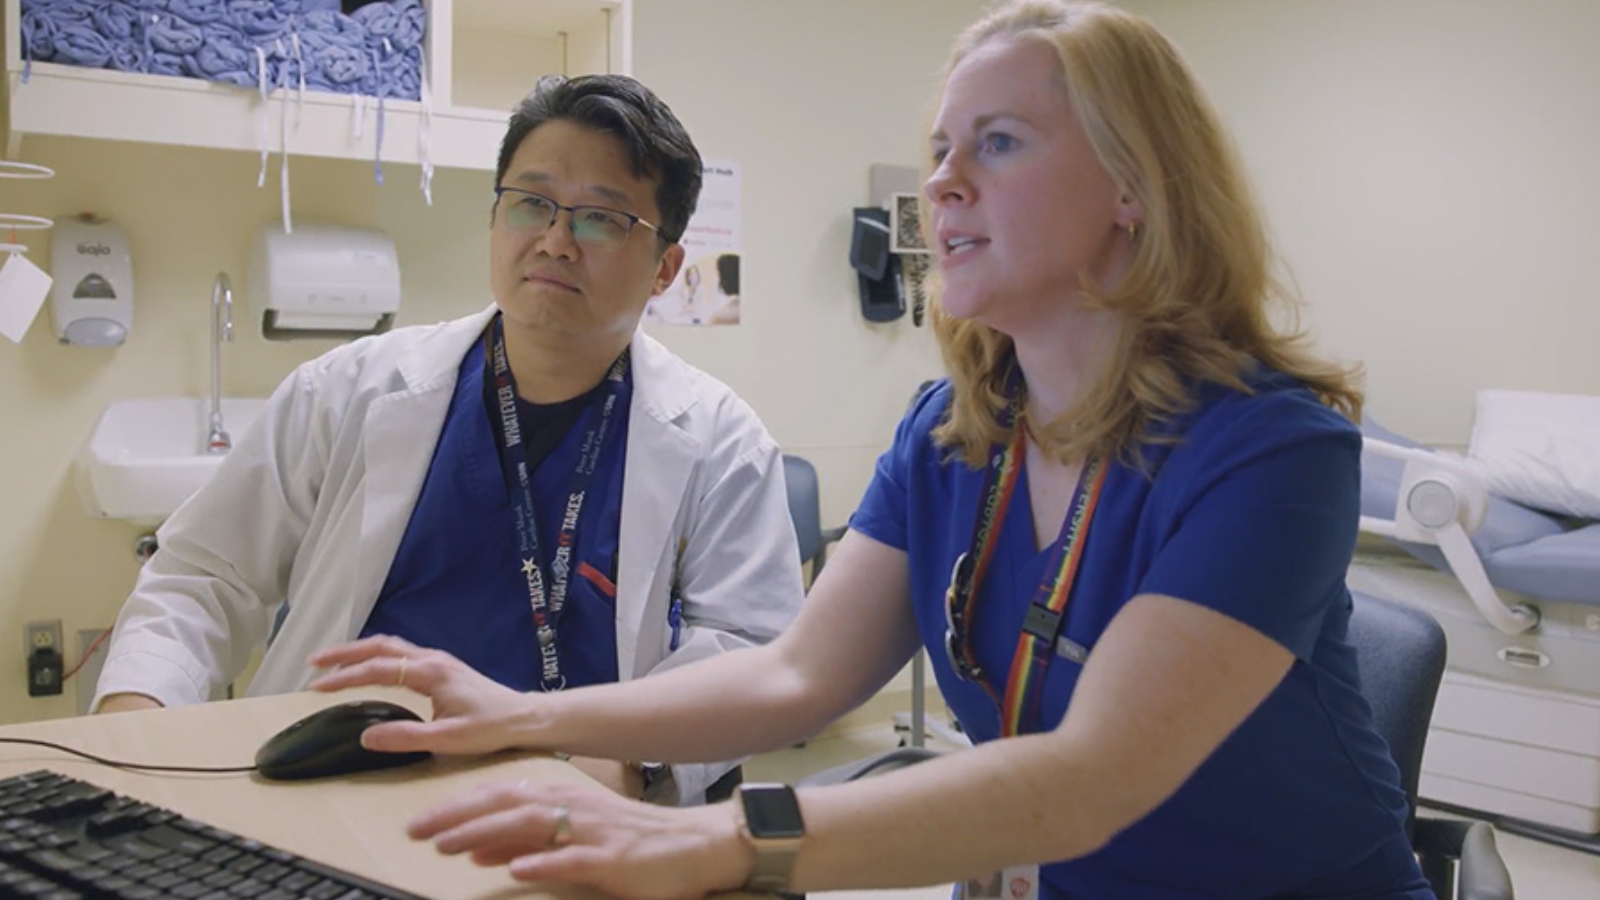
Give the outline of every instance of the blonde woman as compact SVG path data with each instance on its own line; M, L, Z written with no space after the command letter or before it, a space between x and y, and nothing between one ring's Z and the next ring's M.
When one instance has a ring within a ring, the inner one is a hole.
M1264 230L1229 141L1179 53L1145 20L1106 6L1025 0L995 10L957 40L928 143L927 221L939 262L937 329L951 375L906 415L850 527L793 627L772 643L631 684L525 698L490 685L450 658L379 640L323 653L324 688L406 680L435 699L436 721L372 728L369 747L475 753L515 745L629 759L712 759L778 747L808 735L875 692L924 646L946 701L978 746L880 777L815 790L748 785L731 804L670 811L556 788L494 787L414 821L411 833L526 879L587 883L624 897L688 897L742 885L810 890L955 882L998 885L1007 896L1102 898L1431 898L1405 836L1406 803L1396 769L1370 721L1345 633L1351 602L1343 579L1357 532L1360 395L1346 374L1272 328L1266 308L1276 294Z

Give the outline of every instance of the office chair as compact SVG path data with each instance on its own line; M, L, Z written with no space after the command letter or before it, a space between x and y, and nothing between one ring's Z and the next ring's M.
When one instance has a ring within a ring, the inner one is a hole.
M807 459L785 453L782 458L787 489L788 507L797 537L799 553L802 564L810 563L810 581L815 581L825 563L828 545L841 540L847 529L843 526L826 529L821 528L819 481L815 468Z
M1418 787L1428 727L1445 664L1446 638L1441 626L1426 612L1399 602L1353 592L1353 611L1349 626L1349 640L1356 649L1363 692L1372 707L1376 728L1389 746L1399 768L1410 811L1408 826L1423 871L1440 900L1512 900L1514 893L1509 873L1498 851L1492 825L1479 821L1460 821L1417 817ZM1451 891L1453 873L1456 877L1455 892Z
M1416 817L1418 785L1427 732L1444 666L1446 648L1444 630L1427 613L1396 601L1355 593L1348 637L1356 651L1363 692L1373 710L1375 725L1398 765L1409 808L1408 831L1425 876L1439 900L1514 900L1513 885L1495 842L1493 826L1483 822ZM902 747L890 752L820 772L800 780L801 785L834 784L909 766L938 754L923 747Z

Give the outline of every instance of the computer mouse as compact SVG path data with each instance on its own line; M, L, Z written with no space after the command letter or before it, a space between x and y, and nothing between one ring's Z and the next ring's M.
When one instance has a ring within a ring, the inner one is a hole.
M361 746L360 735L369 726L392 721L421 721L419 716L404 706L381 700L360 700L328 707L295 722L266 741L257 752L255 760L260 775L271 780L299 780L334 776L403 766L429 759L433 754L424 751L397 753L372 751Z

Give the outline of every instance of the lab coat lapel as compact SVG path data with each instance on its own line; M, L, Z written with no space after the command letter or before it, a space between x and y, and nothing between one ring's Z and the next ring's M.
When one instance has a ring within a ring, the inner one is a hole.
M358 587L364 593L352 602L348 634L355 637L366 622L386 580L423 485L449 409L461 360L486 326L494 308L460 321L401 361L398 370L406 386L403 390L374 399L368 408L363 429L363 457L366 470L356 565Z
M665 619L678 553L676 523L700 449L699 443L677 424L677 419L695 403L695 394L683 365L662 346L641 332L633 339L634 395L630 413L619 534L618 599L616 614L618 674L624 681L635 676L640 631L647 616Z

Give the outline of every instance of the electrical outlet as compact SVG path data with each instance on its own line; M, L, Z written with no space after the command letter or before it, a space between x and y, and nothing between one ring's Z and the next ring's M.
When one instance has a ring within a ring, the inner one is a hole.
M30 621L26 627L27 652L31 655L35 651L46 649L53 649L59 653L63 651L62 624L60 619Z
M61 694L64 677L64 661L61 620L55 619L30 622L26 627L27 653L27 682L30 696L49 696Z

